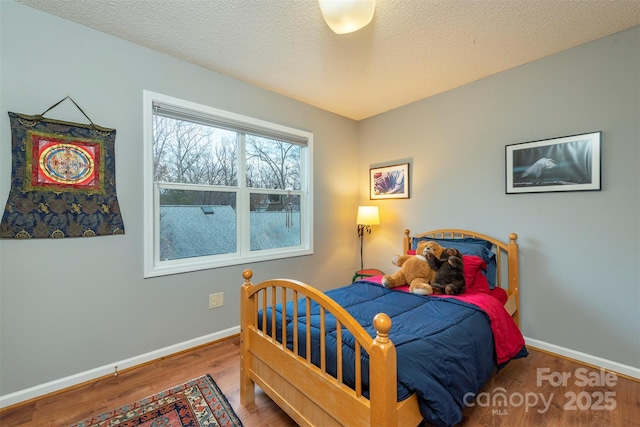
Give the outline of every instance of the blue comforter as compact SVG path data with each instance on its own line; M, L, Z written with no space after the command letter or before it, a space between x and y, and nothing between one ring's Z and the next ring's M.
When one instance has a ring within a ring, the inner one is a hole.
M390 316L393 323L389 337L396 347L397 355L398 401L404 400L414 393L418 395L421 413L427 422L439 426L450 426L462 421L463 397L468 393L477 394L495 369L496 365L493 337L488 316L477 307L457 300L422 296L389 290L377 284L363 281L325 293L343 307L374 337L376 333L371 320L382 311ZM335 376L336 370L336 344L335 317L328 315L325 321L327 372ZM354 338L343 329L343 382L353 387L354 381L353 365L354 351ZM319 321L319 306L312 304L310 320L312 329L311 358L313 363L320 366ZM306 325L305 304L298 304L299 354L305 356ZM364 352L361 356L364 395L368 395L368 374L369 368L367 356ZM287 334L287 346L293 350L293 326L288 323ZM288 303L286 310L288 322L293 319L293 303ZM282 306L276 306L276 317L279 325L282 318ZM278 332L276 339L282 340ZM270 330L270 320L267 324Z

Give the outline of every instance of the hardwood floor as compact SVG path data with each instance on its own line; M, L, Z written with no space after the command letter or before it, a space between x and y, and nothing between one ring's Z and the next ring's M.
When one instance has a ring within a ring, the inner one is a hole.
M466 408L463 412L463 421L459 426L542 426L575 427L640 427L640 382L554 355L528 348L530 355L525 358L512 361L502 370L487 382L474 402L475 406ZM500 399L496 399L501 393L507 397L507 406L499 406Z
M256 406L251 408L244 408L239 402L239 352L240 340L238 336L224 340L122 372L117 376L110 376L57 394L32 401L24 405L16 406L0 412L0 427L49 427L68 426L103 412L123 406L209 373L225 395L245 426L297 426L294 422L261 391L256 388Z
M512 362L488 381L476 400L468 399L471 405L463 411L464 420L459 427L492 426L593 426L640 427L640 382L601 372L597 369L542 352L530 349L530 356ZM208 373L213 377L246 427L263 426L296 426L294 422L257 388L255 406L245 408L239 404L239 337L233 337L136 368L55 394L3 409L0 413L0 427L25 427L66 426L102 412L122 406ZM506 399L506 405L499 406L501 393ZM566 376L565 385L561 384L561 375Z

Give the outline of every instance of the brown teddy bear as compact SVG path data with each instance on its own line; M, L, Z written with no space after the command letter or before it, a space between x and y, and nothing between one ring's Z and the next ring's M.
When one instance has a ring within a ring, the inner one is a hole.
M434 292L431 284L435 278L436 274L436 270L427 261L427 257L441 258L444 248L434 241L420 241L417 247L415 255L395 255L392 259L392 263L401 269L390 275L384 275L382 279L382 284L387 288L394 288L405 284L409 284L410 292L423 295L430 295Z
M429 260L432 267L436 266L437 270L434 280L431 283L433 293L439 294L456 295L463 293L465 289L464 264L462 255L456 248L445 248L442 254L442 257L438 259L434 258Z

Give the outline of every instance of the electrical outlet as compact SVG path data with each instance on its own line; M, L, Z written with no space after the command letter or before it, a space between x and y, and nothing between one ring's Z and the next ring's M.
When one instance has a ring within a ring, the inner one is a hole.
M223 295L224 295L221 291L220 293L210 294L209 297L209 309L211 309L223 306Z

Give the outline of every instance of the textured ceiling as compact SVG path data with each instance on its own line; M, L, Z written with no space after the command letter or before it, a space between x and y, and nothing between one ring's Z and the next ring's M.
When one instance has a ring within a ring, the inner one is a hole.
M355 120L360 120L605 36L640 25L640 0L378 0L372 24L357 32L344 35L334 34L323 21L317 1L313 0L16 0L24 4L181 59Z

